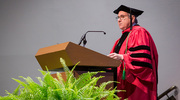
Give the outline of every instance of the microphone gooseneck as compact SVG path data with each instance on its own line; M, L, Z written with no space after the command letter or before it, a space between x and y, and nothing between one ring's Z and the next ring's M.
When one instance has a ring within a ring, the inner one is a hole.
M101 32L105 34L103 35L107 34L103 31L88 31L84 34L83 34L80 40L79 44L80 46L83 41L83 46L84 48L87 42L86 38L86 34L90 32Z

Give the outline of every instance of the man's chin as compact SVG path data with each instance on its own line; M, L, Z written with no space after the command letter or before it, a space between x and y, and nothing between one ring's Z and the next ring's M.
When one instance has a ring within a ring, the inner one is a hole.
M118 27L122 30L124 30L124 28L120 27Z

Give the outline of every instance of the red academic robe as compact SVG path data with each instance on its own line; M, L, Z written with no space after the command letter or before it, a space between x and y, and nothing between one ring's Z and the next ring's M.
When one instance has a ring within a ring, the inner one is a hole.
M156 100L157 98L157 81L158 59L158 55L156 47L154 42L151 36L148 31L144 28L140 26L133 26L133 27L129 36L127 48L127 52L125 55L126 43L127 37L124 41L119 51L119 54L123 54L124 60L121 62L123 62L117 69L117 81L121 83L118 83L117 85L117 89L120 90L126 90L126 92L120 92L116 94L123 99L129 98L127 99L130 100ZM125 63L125 68L126 76L125 80L122 80L122 74L124 65ZM111 51L112 54L115 50L115 48L119 40L119 38L115 43ZM130 32L130 28L122 32L122 34L126 32Z

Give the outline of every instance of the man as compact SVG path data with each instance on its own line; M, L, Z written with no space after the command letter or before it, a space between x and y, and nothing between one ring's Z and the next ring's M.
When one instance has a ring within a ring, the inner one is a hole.
M120 66L117 69L117 81L119 82L117 85L117 89L120 90L126 90L126 92L120 92L116 94L123 99L134 100L156 100L157 98L157 78L158 54L153 40L150 34L146 29L142 27L137 24L137 20L136 18L143 13L143 11L132 8L122 5L113 12L118 15L117 18L119 27L122 31L122 35L121 38L116 41L112 49L112 50L108 56L114 59L120 60L122 62Z

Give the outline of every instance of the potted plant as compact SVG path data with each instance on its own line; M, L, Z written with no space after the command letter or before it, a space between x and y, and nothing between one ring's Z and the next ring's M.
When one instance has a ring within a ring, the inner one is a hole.
M26 78L21 76L19 77L25 80L23 81L22 81L18 79L12 79L19 83L19 86L15 89L13 93L10 93L7 91L6 90L7 96L1 97L3 96L0 96L0 100L99 100L103 99L110 100L117 100L121 99L114 93L121 91L120 90L116 90L116 88L109 90L111 89L105 89L106 85L107 85L113 82L114 81L110 81L102 83L100 86L97 86L96 84L99 79L103 77L104 76L95 77L93 76L100 72L89 72L81 74L78 78L75 78L72 72L76 66L76 64L71 71L70 71L66 65L64 60L61 58L60 57L60 61L63 66L64 70L66 73L67 80L65 82L63 79L61 75L62 74L57 73L57 75L58 79L52 77L49 71L44 71L40 70L43 76L43 78L39 77L36 78L39 80L39 84L35 82L29 77Z

